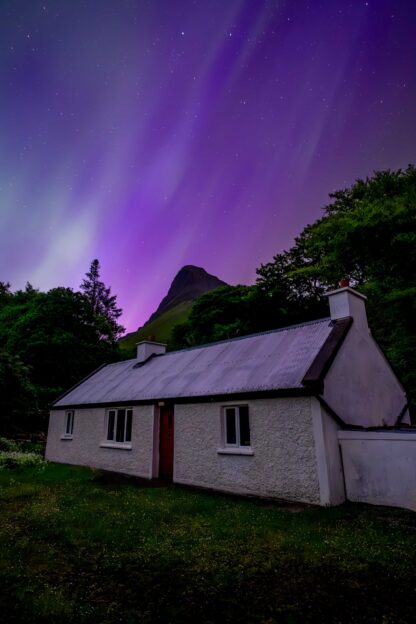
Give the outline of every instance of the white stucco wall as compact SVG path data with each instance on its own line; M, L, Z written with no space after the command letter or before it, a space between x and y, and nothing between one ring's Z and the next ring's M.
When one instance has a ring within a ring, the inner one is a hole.
M401 432L383 431L366 432L360 431L339 431L338 435L341 445L347 496L348 500L373 504L403 507L416 511L416 432L405 431Z
M106 442L105 419L105 412L104 408L83 409L75 410L73 439L61 439L65 431L65 410L52 410L50 416L46 452L46 459L55 462L89 466L148 478L152 477L154 410L154 406L141 406L133 408L131 449L127 450L123 448L104 448L99 445Z
M174 482L242 494L256 495L324 505L337 504L345 500L337 435L337 426L315 398L304 397L294 398L248 400L251 441L250 454L223 454L222 410L225 405L234 405L234 402L175 405ZM88 466L149 478L157 477L159 468L159 408L152 406L133 407L133 416L131 449L104 447L106 430L105 408L75 410L73 439L65 439L66 410L55 410L51 412L45 458L51 461Z
M175 406L175 439L174 482L243 494L258 495L319 504L320 496L310 398L280 398L248 401L250 425L252 455L230 455L217 453L224 446L221 431L221 408L228 403L210 403Z
M394 425L402 409L407 401L404 391L385 358L369 332L354 320L353 324L325 379L324 392L324 399L337 414L343 419L345 423L359 425L364 427Z

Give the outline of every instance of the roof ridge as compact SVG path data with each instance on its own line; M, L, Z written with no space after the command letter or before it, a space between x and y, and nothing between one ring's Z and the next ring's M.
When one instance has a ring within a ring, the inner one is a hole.
M200 345L196 345L173 351L166 352L165 354L160 354L161 357L174 354L193 350L203 348L239 341L245 339L271 334L272 334L307 326L325 322L326 321L330 322L332 318L328 317L322 318L296 324L255 333L222 340L210 343L204 343Z
M204 343L200 345L196 345L160 354L157 354L157 357L161 357L194 350L238 341L246 339L280 332L299 328L320 323L327 321L331 321L330 317L323 318L296 324L292 325L254 333L214 342L210 343ZM131 358L127 359L103 364L100 368L106 368L119 365L131 363L137 363L137 358ZM93 372L98 372L98 370Z
M120 360L116 362L110 362L105 364L105 367L109 367L118 365L125 364L129 362L136 362L136 358L128 358L130 359Z

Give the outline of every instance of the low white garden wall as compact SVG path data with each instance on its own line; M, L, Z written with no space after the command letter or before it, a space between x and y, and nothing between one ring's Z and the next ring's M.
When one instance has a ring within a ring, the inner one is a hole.
M416 430L408 430L404 429L400 431L351 431L339 430L338 435L339 442L341 447L347 500L357 502L402 507L416 511Z

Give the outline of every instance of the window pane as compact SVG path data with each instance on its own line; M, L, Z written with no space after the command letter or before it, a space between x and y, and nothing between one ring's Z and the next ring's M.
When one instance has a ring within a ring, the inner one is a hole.
M115 411L111 411L109 412L108 421L108 426L107 439L110 440L114 440L114 435L115 415Z
M66 415L66 422L65 433L72 435L72 434L74 430L74 412L67 412Z
M236 431L235 412L235 408L227 408L226 411L226 444L236 444Z
M130 442L131 440L132 420L132 410L128 410L127 412L126 429L126 434L125 438L126 442Z
M249 423L248 406L242 406L239 408L240 440L240 446L250 446L250 434Z
M124 440L125 424L125 420L126 410L122 409L121 409L117 411L116 437L116 441L119 442L123 442Z

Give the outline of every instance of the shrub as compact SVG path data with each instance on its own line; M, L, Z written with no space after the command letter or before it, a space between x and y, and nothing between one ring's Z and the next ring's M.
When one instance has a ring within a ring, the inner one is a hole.
M16 452L19 451L19 447L17 443L13 440L4 437L0 437L0 451L12 452Z
M44 459L38 454L34 453L26 453L14 451L0 451L0 470L7 469L25 468L34 467L42 467L45 463Z
M9 449L14 450L24 453L32 453L44 456L44 444L41 442L33 442L29 440L23 440L17 442L17 449Z
M18 441L4 437L0 437L0 451L9 452L29 453L32 454L43 455L44 451L44 445L40 442L33 442L29 440L20 440Z

